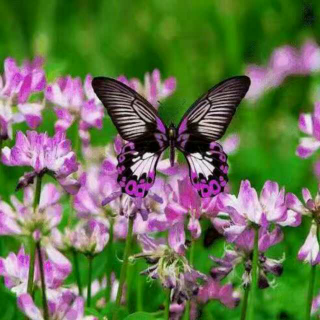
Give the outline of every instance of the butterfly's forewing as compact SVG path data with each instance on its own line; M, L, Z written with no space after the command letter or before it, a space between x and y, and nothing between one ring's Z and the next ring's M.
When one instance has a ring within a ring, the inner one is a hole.
M185 154L189 166L191 182L202 197L212 197L223 191L228 179L227 176L228 167L227 162L227 157L220 144L214 142L222 137L228 126L240 102L243 98L248 90L250 85L250 79L245 76L240 76L228 79L213 87L203 96L196 101L185 114L180 123L177 130L178 132L176 142L176 147Z
M123 148L118 157L118 181L123 191L133 197L144 197L155 181L156 167L157 163L162 152L168 147L167 128L158 115L156 111L149 102L132 89L120 82L111 78L99 77L93 79L92 86L96 94L107 110L121 137L125 140L129 141Z

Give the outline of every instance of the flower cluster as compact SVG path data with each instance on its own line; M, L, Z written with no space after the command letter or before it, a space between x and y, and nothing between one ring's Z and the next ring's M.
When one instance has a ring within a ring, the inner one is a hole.
M271 88L278 87L289 75L306 75L320 70L320 47L315 42L308 40L303 45L300 50L300 51L291 46L287 45L277 48L272 54L267 66L263 67L251 64L247 67L246 74L251 78L251 86L246 97L253 100L257 99L267 90Z
M12 124L25 121L32 130L37 127L42 120L41 111L43 110L44 106L42 102L27 102L31 94L40 92L45 88L46 84L45 74L42 68L43 64L43 60L40 58L36 58L31 62L26 62L20 67L18 67L16 61L12 58L7 58L4 63L4 73L2 77L0 75L0 140L12 139ZM13 106L17 106L17 111L14 110Z

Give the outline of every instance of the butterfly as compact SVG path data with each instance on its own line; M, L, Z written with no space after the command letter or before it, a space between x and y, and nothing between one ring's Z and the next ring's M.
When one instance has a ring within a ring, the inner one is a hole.
M210 89L190 106L177 127L172 123L168 128L158 115L155 108L142 96L126 85L114 79L105 77L97 77L92 80L92 86L97 96L105 107L121 137L128 142L123 147L118 157L118 182L124 192L133 197L141 198L145 197L155 181L157 164L163 152L169 147L170 153L170 165L174 166L175 148L183 153L188 163L190 179L193 186L202 198L213 197L223 191L228 181L227 172L228 174L227 156L224 152L222 146L216 141L223 136L239 104L249 89L250 83L250 78L246 76L236 76L223 81Z

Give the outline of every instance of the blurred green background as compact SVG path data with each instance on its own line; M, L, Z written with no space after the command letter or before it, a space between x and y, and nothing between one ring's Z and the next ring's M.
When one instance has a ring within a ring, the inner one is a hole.
M238 1L224 0L216 1L210 0L188 1L166 0L105 1L73 0L64 1L32 0L23 1L0 0L0 62L10 55L20 62L40 54L45 57L48 79L52 81L56 76L69 74L84 78L87 73L116 77L121 74L142 79L146 72L159 68L163 77L174 76L177 80L177 91L161 105L160 113L167 122L173 121L178 122L184 112L197 97L214 84L230 76L241 74L249 63L266 64L275 47L288 44L299 48L309 37L320 43L320 1L276 0L267 1L257 0ZM289 77L279 88L269 91L253 104L243 102L228 131L239 133L241 140L239 152L229 158L232 168L230 179L233 190L237 192L240 180L248 178L259 191L267 179L274 180L300 196L301 188L307 186L316 192L318 183L312 172L316 156L304 161L294 155L300 135L297 125L299 113L313 110L312 89L319 81L318 75L304 77ZM269 251L272 257L281 257L283 250L287 251L284 273L275 286L260 293L256 319L303 319L309 266L297 262L296 253L307 235L309 222L305 221L299 229L286 230L286 241ZM0 194L7 201L23 169L7 169L3 165L0 169ZM239 310L228 310L215 301L206 308L204 319L239 319ZM1 319L16 319L15 299L3 288L0 299ZM196 267L207 272L211 264L207 257L208 253L222 253L223 242L204 250L200 250L202 245L200 240ZM110 121L106 119L102 135L98 130L93 133L93 144L106 144L116 133ZM53 132L54 115L48 111L41 129ZM157 310L161 297L145 301L147 310ZM2 255L6 255L13 244L3 240ZM150 284L144 284L147 298Z

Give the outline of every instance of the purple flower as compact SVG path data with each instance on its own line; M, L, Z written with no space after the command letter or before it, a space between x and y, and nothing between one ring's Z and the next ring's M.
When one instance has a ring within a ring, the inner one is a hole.
M58 119L55 125L56 131L66 131L71 126L74 121L79 121L79 133L83 143L87 147L90 140L90 136L88 130L89 129L94 127L100 129L102 128L102 121L104 113L104 109L93 91L91 85L92 77L91 75L87 75L83 86L80 78L72 78L70 75L64 78L60 78L55 82L47 86L46 93L46 97L55 107L54 109Z
M225 152L229 155L237 152L240 142L240 138L238 134L231 134L227 136L225 136L227 137L223 140L222 145Z
M70 178L69 175L78 170L78 165L75 154L71 149L71 142L66 137L65 133L61 132L56 133L52 138L47 135L47 133L38 133L34 131L27 131L26 135L19 130L17 133L15 146L11 148L5 147L2 151L2 160L4 164L11 166L31 166L35 171L26 174L21 178L17 187L18 188L24 187L33 182L34 178L37 176L41 176L46 173L52 175L65 189L68 193L75 194L79 188L78 182Z
M90 219L88 220L79 222L75 229L72 233L72 241L74 248L86 255L92 256L97 254L101 252L104 248L108 242L109 238L109 234L108 232L109 228L109 224L107 220L97 219Z
M22 245L17 255L14 253L10 253L7 258L0 258L0 275L4 277L6 287L19 296L21 294L26 293L27 289L30 256L25 254L24 248ZM50 259L44 260L45 281L46 281L47 294L49 299L55 297L59 292L61 288L60 287L71 271L71 264L65 257L62 264L59 264L57 255L54 262ZM41 287L40 278L40 273L38 261L36 259L34 284L40 288ZM68 264L68 269L66 269L66 260Z
M146 260L151 266L140 273L152 279L159 279L163 287L171 289L171 301L180 304L198 294L199 290L199 281L206 281L206 276L192 268L192 267L184 256L179 254L165 244L165 240L161 238L154 239L146 235L140 235L138 239L143 248L143 252L135 255L130 259L133 260L139 258L145 258Z
M228 221L221 221L219 217L215 219L219 229L222 229L226 237L229 242L235 242L239 245L243 245L247 247L253 244L254 233L253 229L254 225L262 227L260 231L259 242L260 250L265 251L270 245L282 240L282 233L279 226L296 226L300 224L302 216L298 213L287 209L285 198L285 191L283 187L280 191L277 182L267 181L262 190L259 199L255 189L251 187L250 182L246 180L241 182L238 197L230 194L222 194L218 197L223 207L222 212L224 212L219 214L221 218L226 212L230 220ZM276 227L269 233L266 228L275 223ZM223 223L222 228L218 225Z
M176 81L174 77L168 78L162 82L160 72L157 68L151 74L147 73L145 74L144 85L138 79L134 78L129 80L124 76L119 76L118 80L127 85L139 93L143 96L157 109L159 105L159 101L173 94L176 88Z
M0 235L23 235L28 236L40 233L43 236L49 234L51 229L55 227L60 223L62 216L62 207L59 202L61 195L53 183L49 183L44 185L41 193L39 206L37 211L35 213L33 208L34 194L34 187L29 186L24 189L24 195L22 204L15 196L11 196L11 201L13 208L5 202L0 200Z
M242 276L242 281L244 286L250 285L251 280L252 258L252 252L244 250L238 246L234 250L228 249L225 250L224 258L219 258L212 256L209 258L214 262L214 266L211 270L211 275L214 280L221 280L228 276L237 266L241 264L244 265L244 272ZM268 275L276 276L278 277L282 275L283 270L282 263L284 259L277 260L268 258L263 252L259 252L259 273L258 284L260 289L268 288L271 284L270 280L268 279Z
M99 320L95 317L91 316L84 316L84 301L82 297L79 297L70 291L65 291L55 298L48 301L49 315L51 319L61 320L65 319L80 320ZM21 294L18 299L18 305L20 309L26 316L32 320L42 320L44 319L41 311L35 304L32 298L29 294Z
M320 146L320 102L316 102L314 108L313 114L301 114L299 118L299 126L300 130L311 137L305 137L301 138L298 146L296 152L297 155L302 158L306 158L312 155Z
M232 284L228 284L222 285L218 282L210 278L200 289L198 294L197 299L200 303L204 304L212 300L219 300L223 304L229 308L234 308L238 305L240 301L239 294L234 291Z
M36 58L31 62L25 62L20 69L13 58L7 58L4 63L4 74L2 78L0 75L0 139L4 140L12 137L12 124L19 122L26 121L29 127L33 129L37 127L42 120L41 112L44 107L43 103L27 103L29 96L34 93L42 91L46 87L46 82L44 72L42 68L43 62L42 58ZM17 112L11 107L17 105Z
M320 295L318 292L318 295L313 299L312 304L312 312L311 310L312 315L313 315L319 311L320 307Z
M251 85L249 91L246 96L246 98L254 100L258 99L264 92L271 88L279 86L289 75L304 75L319 71L320 69L320 47L314 42L309 40L304 43L299 52L296 48L286 45L275 49L271 56L270 60L267 66L263 67L255 65L248 65L246 73L251 79Z
M286 201L289 209L293 212L311 217L312 219L311 227L309 233L305 242L299 251L298 255L298 259L309 263L313 265L318 264L320 260L319 244L317 235L320 216L319 217L320 203L320 198L319 191L313 200L310 192L306 187L302 191L303 198L305 203L305 206L293 193L288 193L286 197Z

